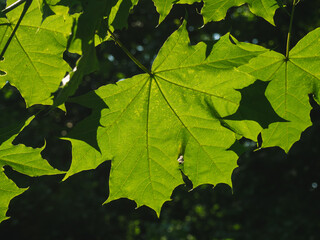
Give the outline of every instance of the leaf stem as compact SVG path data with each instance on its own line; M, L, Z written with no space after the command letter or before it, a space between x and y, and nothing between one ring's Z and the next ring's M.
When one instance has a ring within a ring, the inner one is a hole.
M287 39L286 50L286 58L287 62L289 60L290 44L291 38L291 34L292 30L293 22L295 7L299 2L301 0L293 0L293 3L291 12L289 28Z
M0 54L0 61L2 60L5 53L13 38L20 24L29 8L32 2L32 0L28 0L24 1L26 2L24 6L23 10L20 16L18 21L15 26L13 30L4 47Z
M1 14L5 14L13 10L28 0L19 0L15 2L1 11Z
M133 56L130 52L121 42L110 29L107 29L107 30L110 34L112 38L115 42L125 53L139 68L148 74L152 77L153 77L153 75L150 70L149 70L137 59Z

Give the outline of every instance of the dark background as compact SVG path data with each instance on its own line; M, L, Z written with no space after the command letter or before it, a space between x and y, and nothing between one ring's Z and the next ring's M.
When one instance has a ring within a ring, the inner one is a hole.
M31 187L24 194L11 201L8 214L12 218L0 224L0 239L64 240L135 239L183 240L204 239L215 240L268 239L313 240L320 239L320 173L320 109L311 98L310 102L314 107L311 113L313 125L303 133L300 141L295 144L287 155L280 148L270 148L252 152L252 143L246 140L241 141L247 152L241 155L238 162L239 166L233 173L233 193L228 185L218 184L213 190L211 185L203 185L189 192L189 184L177 188L172 195L173 201L164 204L159 220L153 211L145 206L135 210L135 203L124 198L102 206L108 195L108 175L110 167L110 162L104 163L95 170L79 173L61 183L62 176L31 178L17 173L6 167L5 173L21 187ZM158 14L150 0L141 0L130 16L128 22L128 29L116 32L118 37L145 66L150 67L155 55L169 35L178 27L182 18L188 16L188 28L192 44L202 41L211 43L220 35L230 32L239 40L251 42L284 53L289 22L289 16L285 10L279 9L275 17L277 28L251 14L246 6L230 9L225 20L202 27L202 19L199 13L202 3L189 6L181 5L175 6L166 20L157 27ZM90 113L90 110L68 102L66 115L59 109L47 114L39 114L14 142L40 148L46 140L46 147L42 154L54 166L62 170L67 170L71 162L71 146L69 142L60 140L74 125ZM96 47L100 62L100 70L85 77L77 93L82 94L105 84L114 83L120 79L132 76L142 71L111 41ZM43 106L35 106L26 111L24 102L16 89L7 84L0 92L0 127L5 127L8 123L19 120L27 114L39 112ZM293 29L292 45L310 31L320 26L320 1L304 0L297 6ZM65 54L71 65L75 60L74 55Z

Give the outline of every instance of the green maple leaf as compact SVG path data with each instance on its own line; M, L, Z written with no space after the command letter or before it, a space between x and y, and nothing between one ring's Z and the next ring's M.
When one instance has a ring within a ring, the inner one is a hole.
M138 0L118 0L114 6L113 5L108 16L108 20L109 26L112 26L114 30L115 29L121 29L127 26L127 19L130 12L133 8L134 6L138 4Z
M280 1L274 0L204 0L204 5L201 12L204 18L204 24L205 24L211 21L218 21L223 20L229 8L242 5L247 3L252 13L258 16L262 17L269 22L274 25L273 17L277 9L281 6ZM173 4L191 4L197 2L202 2L199 0L182 0L178 1L168 0L164 1L160 0L153 0L156 7L160 15L159 23L161 23L169 13L171 9Z
M107 29L113 31L116 29L121 29L127 27L127 19L130 13L134 6L138 5L138 0L107 0L109 1L101 0L86 1L82 0L67 0L62 3L59 1L51 1L51 8L55 11L59 4L63 4L71 7L75 5L82 7L82 11L74 15L76 22L75 27L74 38L69 47L72 51L81 54L81 47L83 50L83 43L93 42L94 40L96 46L109 39L109 34L107 33ZM66 12L62 14L69 17L69 13ZM80 39L80 44L77 40L75 44L74 42L76 39ZM59 13L61 14L61 9Z
M258 16L262 17L269 22L274 25L273 17L277 9L281 6L278 0L274 0L204 0L204 6L201 12L204 18L204 24L211 21L218 21L222 20L225 16L228 9L235 6L239 6L247 3L249 6L251 12Z
M43 159L41 155L42 148L36 149L29 147L27 147L21 144L17 145L13 145L12 142L18 134L32 119L32 117L23 123L13 124L5 128L0 128L0 174L0 221L7 219L5 216L10 200L16 196L24 192L27 189L20 189L9 179L6 176L3 172L3 166L10 166L14 170L32 177L46 175L59 174L64 173L58 170L51 167L46 160Z
M0 76L0 88L8 81L13 85L18 88L25 100L28 106L35 104L52 104L52 99L51 94L57 90L61 81L66 73L70 68L67 63L63 60L63 53L66 49L67 45L67 41L70 34L73 21L71 17L67 18L61 15L54 15L47 17L42 23L42 14L36 1L34 1L26 14L4 56L4 60L0 62L0 69L7 74ZM0 34L1 38L0 43L0 49L2 49L8 38L15 26L22 10L22 6L6 14L6 18L0 18ZM6 3L11 4L15 0L11 0Z
M166 1L160 0L153 0L155 6L160 16L159 19L159 24L164 20L169 13L174 3L175 4L192 4L196 2L201 2L201 0L164 0Z
M26 189L21 189L16 186L11 180L7 178L3 171L3 169L1 169L0 172L0 222L2 222L4 220L8 219L8 217L6 217L6 213L10 202L13 198L23 193Z
M41 156L41 152L43 148L36 149L29 147L27 147L21 144L17 145L12 145L12 141L14 140L15 136L14 136L8 140L0 145L0 166L10 166L14 170L32 177L37 176L47 175L54 174L60 174L61 172L57 170L52 168Z
M155 6L160 16L159 19L159 24L164 20L169 13L172 8L173 4L190 4L190 5L197 2L201 2L201 0L164 0L166 1L160 0L153 0ZM228 9L224 10L227 11L227 10ZM205 0L204 2L206 2Z
M293 143L299 140L302 132L312 124L309 116L311 108L308 95L311 93L319 104L320 74L320 27L306 35L290 52L290 56L287 60L282 54L272 51L267 52L251 60L248 64L241 67L239 69L248 73L263 81L270 81L266 91L266 95L275 111L279 116L288 122L279 122L273 123L266 129L262 131L263 147L279 146L288 152Z
M55 5L61 1L59 0L44 0L47 4L51 5Z
M75 102L94 109L92 115L76 126L69 136L73 146L73 161L66 177L84 170L93 169L106 160L112 159L112 166L110 176L110 193L108 202L123 197L135 200L138 206L146 205L152 208L159 214L162 204L169 199L174 188L183 183L177 159L182 155L184 159L183 170L193 183L194 187L206 183L214 184L221 183L231 184L231 174L236 165L237 155L227 149L236 141L236 134L229 129L235 129L238 125L232 121L227 121L222 118L235 112L239 106L241 95L236 89L251 84L255 79L234 69L245 63L265 50L259 47L243 43L232 43L229 35L222 37L212 50L208 50L206 44L200 43L194 46L190 46L187 32L184 24L179 30L172 34L161 49L152 67L152 75L146 74L138 75L120 82L115 85L108 85L86 95L74 99Z
M98 62L95 47L96 46L109 39L110 36L106 29L108 29L112 31L116 29L121 29L127 26L127 19L129 12L138 2L138 0L114 0L110 1L100 0L95 0L97 1L83 2L83 11L77 18L74 30L74 36L69 47L69 51L80 53L81 57L77 63L77 67L74 71L70 73L70 81L63 87L54 101L54 106L58 106L65 102L69 96L74 94L81 82L84 76L98 69Z

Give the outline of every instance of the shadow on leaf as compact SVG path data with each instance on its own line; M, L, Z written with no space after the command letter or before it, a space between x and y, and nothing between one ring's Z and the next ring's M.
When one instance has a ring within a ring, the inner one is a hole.
M288 121L282 118L275 112L270 103L265 96L265 91L268 85L268 82L264 82L259 80L249 86L242 89L236 89L241 93L241 97L240 105L237 111L233 114L223 118L226 120L239 120L237 121L246 120L251 120L255 121L260 124L261 127L266 128L272 123L277 122L286 122Z
M74 98L70 99L70 102L76 103L89 108L93 109L91 115L85 119L75 126L72 130L66 137L83 141L90 145L98 151L101 152L97 141L97 132L99 127L101 127L100 121L101 117L101 113L103 109L108 108L105 102L93 91L92 91L87 94Z

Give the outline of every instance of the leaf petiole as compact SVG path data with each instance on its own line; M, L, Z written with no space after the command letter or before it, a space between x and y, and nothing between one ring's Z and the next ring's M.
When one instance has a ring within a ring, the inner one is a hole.
M290 47L291 35L293 23L293 19L294 15L295 7L300 1L301 0L293 0L292 11L291 10L290 20L289 29L287 38L286 51L286 59L288 62L289 58Z
M125 53L140 69L147 73L152 77L153 77L153 75L150 70L149 70L137 59L133 56L130 52L120 41L114 34L110 29L107 29L107 30L110 34L112 38L115 42Z

